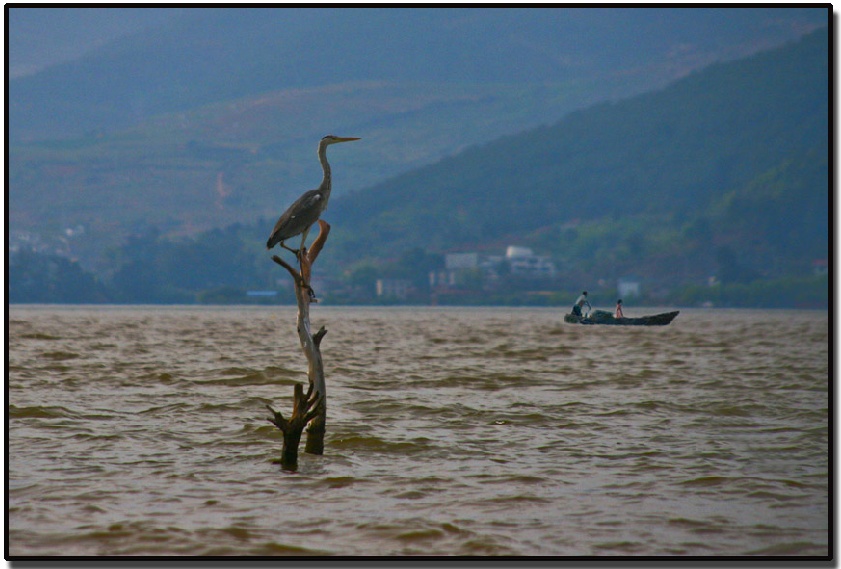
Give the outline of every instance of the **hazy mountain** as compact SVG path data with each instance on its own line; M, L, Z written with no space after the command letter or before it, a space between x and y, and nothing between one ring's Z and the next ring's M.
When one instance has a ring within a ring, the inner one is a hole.
M143 32L119 38L82 57L10 81L9 125L11 138L75 135L88 131L124 127L159 113L185 110L200 105L281 89L312 87L356 81L491 83L549 83L592 80L613 81L619 76L629 92L656 85L716 60L734 58L789 40L809 29L826 23L827 12L819 9L660 9L656 8L512 9L345 9L205 8L183 10L177 18L163 19L160 13L137 12L122 24L143 24ZM10 10L10 60L14 68L39 37L54 45L72 20L65 10L55 10L63 18L44 19L40 37L31 28L37 17L22 18L32 8L15 8ZM110 9L82 15L75 21L96 23L100 40L109 37L104 31L115 19ZM26 23L27 33L18 32L17 20Z
M7 6L7 56L9 65L8 72L11 78L34 74L48 67L74 60L116 39L164 24L180 15L184 9L172 8L66 8L12 7Z
M321 175L314 154L316 141L327 132L364 137L352 147L332 149L337 197L453 155L469 147L558 121L572 110L654 89L714 61L737 58L796 37L829 19L828 9L682 9L189 9L143 24L141 33L112 32L118 38L76 58L9 81L9 227L92 266L108 264L102 254L144 228L158 227L165 236L194 235L206 229L277 216L292 199L317 183ZM26 45L9 33L10 66L38 37L30 17ZM61 25L44 19L44 45L60 45ZM523 226L546 223L542 210L534 220L522 219ZM25 15L30 8L10 8L9 23L14 27L16 10ZM418 189L418 196L441 191L434 186ZM560 173L551 169L538 175L550 180ZM464 153L458 161L472 161L476 153Z

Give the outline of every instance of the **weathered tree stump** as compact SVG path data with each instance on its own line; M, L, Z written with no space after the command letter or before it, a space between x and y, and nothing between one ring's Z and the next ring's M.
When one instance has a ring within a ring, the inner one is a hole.
M292 415L287 421L280 412L276 411L270 406L265 405L274 416L268 420L276 425L283 433L283 444L280 462L284 468L294 469L297 467L298 449L302 432L306 424L315 417L323 401L323 397L312 397L313 387L311 383L305 396L303 392L303 384L297 383L294 388L294 399Z
M323 247L329 233L330 227L325 221L319 220L320 233L309 249L301 249L298 254L298 260L301 268L300 272L276 255L272 257L273 261L285 268L293 278L298 308L297 329L301 347L308 361L308 371L309 387L307 395L303 396L303 388L299 383L295 387L293 414L289 421L284 420L280 414L270 408L274 415L274 419L268 419L284 432L284 442L281 463L290 466L297 464L298 448L302 432L307 423L311 423L307 433L307 440L305 451L312 454L323 454L324 440L326 429L326 385L320 347L321 342L327 330L322 326L314 335L311 331L309 308L311 302L317 302L314 292L309 284L312 265Z

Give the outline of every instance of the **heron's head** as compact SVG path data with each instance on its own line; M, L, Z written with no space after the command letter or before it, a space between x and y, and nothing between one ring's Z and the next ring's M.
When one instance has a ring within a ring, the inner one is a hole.
M321 144L328 145L343 142L354 141L360 139L357 137L339 137L332 135L327 135L321 139Z

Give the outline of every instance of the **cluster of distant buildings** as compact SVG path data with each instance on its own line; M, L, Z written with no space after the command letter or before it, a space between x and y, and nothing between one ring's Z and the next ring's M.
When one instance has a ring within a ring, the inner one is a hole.
M61 236L48 242L43 239L39 233L20 230L9 230L7 248L9 253L13 254L23 251L28 251L45 254L53 254L70 257L71 253L70 240L85 234L85 228L82 224L74 227L69 227L64 229Z
M503 274L541 278L554 277L556 272L555 265L548 257L535 255L530 248L517 246L508 246L504 255L481 255L475 252L446 254L444 269L430 273L430 285L433 289L438 288L452 288L463 284L464 276L471 273L480 273L486 283L492 283L498 280Z
M429 272L429 286L433 293L450 293L466 290L492 290L501 279L508 275L538 279L553 278L556 274L556 267L549 257L537 255L528 247L508 246L504 255L489 255L476 252L452 253L444 255L444 268ZM376 296L382 298L391 298L402 300L410 297L414 291L411 281L404 279L393 279L383 278L376 281Z
M476 252L451 253L444 256L444 268L429 272L429 286L433 299L439 295L453 295L490 292L497 290L504 280L525 279L550 286L552 281L559 273L550 257L536 255L531 248L511 245L506 248L504 255L484 254ZM376 297L385 300L407 300L417 293L411 281L407 279L381 278L376 280ZM627 276L619 279L616 286L619 297L628 298L641 295L641 279L634 276Z
M42 252L46 251L49 247L42 240L39 234L23 231L15 230L11 230L8 235L8 241L7 246L9 253L13 254L23 250Z

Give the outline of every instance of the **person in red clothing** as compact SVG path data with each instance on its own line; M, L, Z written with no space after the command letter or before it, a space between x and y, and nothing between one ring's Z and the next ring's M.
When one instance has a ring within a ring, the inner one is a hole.
M615 318L624 318L624 315L622 309L622 301L620 298L617 302L614 315Z

